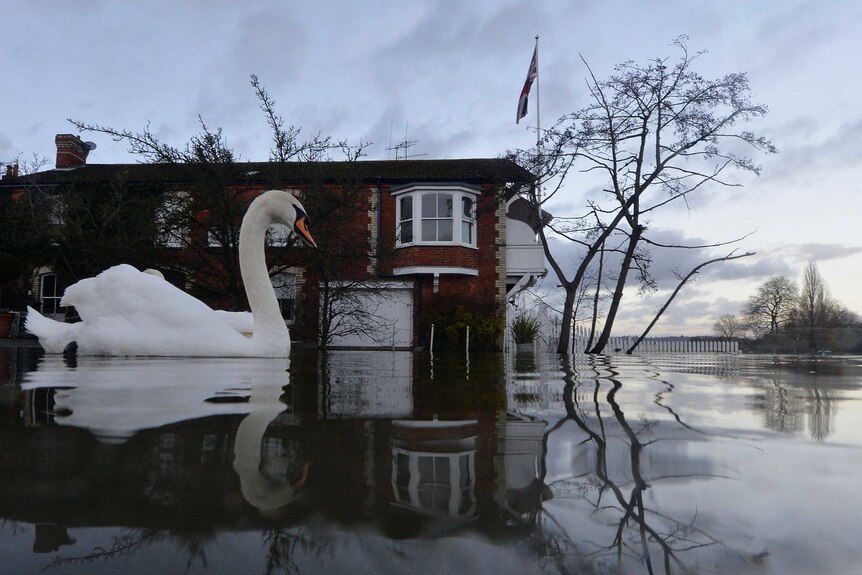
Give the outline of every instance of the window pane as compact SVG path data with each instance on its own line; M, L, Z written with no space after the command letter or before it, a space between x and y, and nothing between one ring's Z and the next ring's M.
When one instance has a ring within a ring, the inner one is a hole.
M459 464L459 485L462 487L466 487L472 485L472 480L470 472L469 461L469 455L461 455L458 462Z
M437 210L438 217L452 217L453 213L453 199L451 194L437 194L438 212Z
M398 453L396 456L396 484L407 486L410 480L409 460L408 456L402 453ZM409 499L408 495L407 499Z
M407 220L412 219L412 197L408 196L401 199L400 214L401 220Z
M402 244L411 243L413 242L413 221L406 221L401 223L400 232L400 241Z
M436 220L422 220L422 241L437 241L436 232Z
M57 289L56 274L45 274L41 276L41 293L42 297L57 297Z
M420 484L430 483L434 483L434 458L430 456L418 456L418 469L420 481Z
M453 237L453 222L450 220L438 220L438 241L452 241Z
M465 219L472 219L473 215L473 202L472 198L462 197L462 217Z
M422 217L425 218L433 217L437 217L436 202L436 194L427 194L422 196Z
M466 243L473 244L472 231L472 223L463 220L461 228L461 242Z
M434 460L435 464L434 469L434 481L439 484L446 485L450 484L450 460L446 457L435 457Z
M463 490L461 502L458 510L458 514L462 515L466 513L471 509L473 502L472 492L468 490Z

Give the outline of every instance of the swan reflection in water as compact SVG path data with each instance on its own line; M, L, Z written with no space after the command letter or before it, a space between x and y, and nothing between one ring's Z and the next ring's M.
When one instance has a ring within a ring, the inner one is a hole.
M39 369L24 375L21 390L54 390L50 410L54 424L86 429L100 442L108 444L126 443L138 432L211 416L244 415L236 433L233 449L233 468L239 477L243 498L265 515L273 514L298 497L307 477L308 463L288 462L278 465L263 460L265 434L269 425L288 408L280 399L289 383L289 359L179 359L80 358L74 369L64 367L62 357L44 356ZM297 468L289 481L272 472L273 468Z

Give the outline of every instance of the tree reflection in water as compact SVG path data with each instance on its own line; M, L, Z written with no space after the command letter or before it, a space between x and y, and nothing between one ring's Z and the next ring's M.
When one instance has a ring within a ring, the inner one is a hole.
M169 368L174 376L157 380L185 381L184 364L141 360L84 362L74 369L46 363L6 390L0 416L1 531L21 527L18 561L28 559L35 526L38 552L62 553L32 560L42 568L80 572L114 571L145 564L150 557L176 558L175 570L229 572L239 564L250 572L299 573L348 564L354 572L444 565L446 556L461 549L470 564L486 568L490 556L510 561L494 573L533 571L567 573L681 573L707 569L756 572L767 549L777 558L782 542L769 539L769 528L739 526L739 520L761 520L736 507L759 488L771 488L773 468L787 451L778 451L755 468L765 483L745 468L748 449L769 452L757 433L763 420L786 441L787 433L807 430L819 441L836 432L837 401L859 382L799 377L788 370L738 370L719 386L720 366L677 361L672 370L660 360L592 358L576 367L533 355L513 358L515 378L498 357L486 366L474 356L468 378L463 365L437 364L433 381L408 353L386 365L368 353L295 363L288 378L282 365L265 366L191 363L190 373L204 374L200 397L170 396L169 391L193 392L194 385L155 387L139 375ZM734 482L689 480L723 478L715 472L734 467ZM97 367L113 368L101 386ZM137 376L118 386L125 369ZM736 538L742 532L757 542L747 545ZM174 419L166 406L186 410ZM732 420L740 413L753 430Z
M840 392L830 388L808 387L802 388L789 386L783 378L776 376L761 385L762 393L757 406L762 410L764 426L769 429L784 433L797 433L807 428L809 435L817 441L824 441L832 431L832 421L835 416L834 410L837 401L842 399Z
M653 438L654 421L643 419L635 424L628 420L616 397L624 386L614 368L595 369L592 378L581 378L571 365L565 365L563 398L566 415L545 433L545 453L549 437L571 421L586 435L580 446L594 451L595 459L590 472L580 477L559 480L549 485L556 492L566 492L586 500L599 520L607 519L612 527L613 536L611 542L579 541L568 533L567 527L540 505L529 517L538 528L533 535L533 550L553 560L562 572L566 572L574 550L592 547L577 560L581 570L605 569L610 558L625 572L632 563L643 565L647 573L680 571L687 572L691 569L682 556L685 552L711 546L721 546L722 542L696 526L697 514L696 510L687 518L674 517L645 502L645 493L652 487L641 472L645 450L662 438ZM629 480L624 483L616 479L609 466L609 449L612 443L627 446ZM656 394L655 403L670 412L678 424L688 430L697 431L683 422L679 415L661 403L661 394ZM677 474L652 477L653 482L681 477ZM685 477L717 477L709 473L690 473ZM621 430L625 439L620 442L613 435ZM591 397L591 403L583 401L583 397ZM592 381L592 389L588 388L587 381ZM542 518L550 522L543 525Z
M123 534L113 537L110 547L96 546L91 553L81 556L57 556L45 569L49 569L65 566L80 566L100 562L106 562L131 557L145 548L160 545L167 542L174 544L186 558L186 570L191 569L198 561L200 566L206 569L208 565L206 549L214 540L214 533L171 531L153 528L131 528L124 530Z

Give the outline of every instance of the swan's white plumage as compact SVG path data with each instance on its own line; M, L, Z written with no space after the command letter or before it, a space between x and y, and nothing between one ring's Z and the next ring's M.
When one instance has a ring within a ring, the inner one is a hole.
M109 268L95 277L82 280L66 289L60 304L75 307L81 319L80 323L68 324L49 319L29 308L26 328L37 337L48 353L61 353L70 342L76 341L78 353L84 355L194 356L243 357L286 357L290 350L289 332L278 312L278 306L267 272L264 254L264 240L267 226L275 220L293 227L301 205L287 192L270 190L254 200L244 218L240 238L240 261L244 284L254 316L254 336L248 338L231 325L235 322L160 278L123 264ZM241 327L248 323L251 314L234 318L243 318Z
M251 312L232 312L221 310L216 310L215 313L228 323L233 329L245 335L250 336L253 332L253 316Z

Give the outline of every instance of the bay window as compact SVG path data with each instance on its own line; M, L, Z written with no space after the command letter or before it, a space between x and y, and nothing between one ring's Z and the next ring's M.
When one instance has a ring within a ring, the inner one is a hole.
M397 199L396 208L397 227L396 236L398 246L421 245L459 245L476 247L476 200L480 192L478 189L460 185L453 186L410 186L393 192Z
M421 197L422 242L449 242L453 241L452 202L452 193L425 193Z

